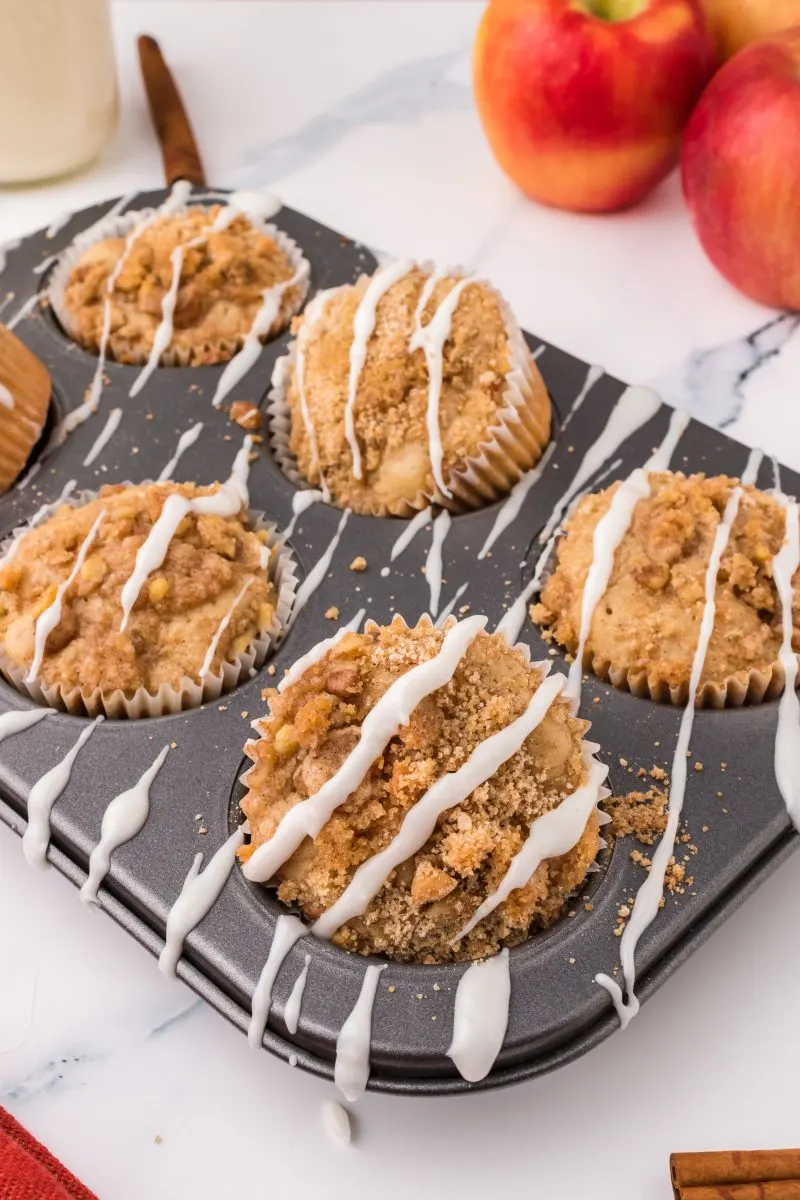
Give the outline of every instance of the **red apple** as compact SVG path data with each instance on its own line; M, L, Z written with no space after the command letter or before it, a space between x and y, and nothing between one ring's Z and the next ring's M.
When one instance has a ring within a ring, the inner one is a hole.
M707 255L718 269L738 289L758 301L774 307L800 309L800 53L800 29L788 31L743 49L719 71L702 97L687 128L682 151L682 185L696 231Z
M726 59L748 44L793 26L800 25L800 0L700 0L721 58Z
M478 110L488 139L500 165L526 194L547 204L580 211L609 211L636 203L664 178L676 161L681 134L697 98L714 70L715 50L696 0L490 0L479 29L474 52L474 81Z

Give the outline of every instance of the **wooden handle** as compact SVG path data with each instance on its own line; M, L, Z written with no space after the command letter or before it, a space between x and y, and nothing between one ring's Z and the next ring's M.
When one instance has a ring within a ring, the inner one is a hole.
M179 90L155 39L148 35L141 35L138 40L140 63L151 115L161 147L166 183L171 186L178 180L186 180L196 185L205 186L206 180L201 158Z

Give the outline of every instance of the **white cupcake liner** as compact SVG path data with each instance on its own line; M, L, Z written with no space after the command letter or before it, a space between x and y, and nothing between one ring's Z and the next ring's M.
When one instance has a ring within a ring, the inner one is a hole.
M496 424L489 428L486 440L479 445L477 454L467 459L460 470L451 472L446 482L453 495L448 498L436 487L427 492L421 491L412 499L403 498L392 505L376 505L372 515L381 515L388 511L391 515L407 519L432 503L458 513L483 507L507 494L522 475L539 461L549 441L551 429L551 405L544 383L522 333L507 303L495 289L481 281L496 298L506 325L510 363L506 376L502 407L498 408ZM288 394L297 356L296 337L275 364L267 408L270 443L276 459L285 475L299 488L317 486L303 476L289 443L292 423ZM432 269L432 263L426 262L419 265L424 272ZM452 275L466 275L460 268L453 268ZM361 275L354 286L370 277Z
M248 509L247 514L254 531L267 530L268 536L265 545L278 551L271 558L267 573L276 593L275 610L271 626L259 631L249 646L232 660L225 660L217 673L208 672L201 680L184 675L177 686L165 683L152 693L142 686L130 695L119 689L107 694L99 688L86 693L78 686L68 689L59 684L45 685L39 679L29 682L25 678L28 668L15 665L0 648L0 673L20 692L38 703L77 715L95 716L102 714L112 719L154 717L189 710L217 699L254 675L286 631L298 584L296 563L277 527L262 514ZM31 531L26 525L15 529L0 547L0 563L12 546ZM97 492L85 491L63 502L69 507L79 508L97 498Z
M136 225L155 214L158 209L146 208L102 219L80 234L60 253L47 281L46 294L54 313L66 335L80 345L73 316L65 302L65 294L70 275L82 256L90 247L110 238L127 237ZM290 262L293 274L297 274L305 264L301 277L291 290L297 295L296 301L290 304L288 291L283 297L278 315L269 332L262 340L266 342L287 327L293 315L301 310L309 287L310 265L295 241L271 222L245 216L259 232L271 237ZM196 356L191 350L182 350L171 344L162 354L159 366L191 366ZM228 362L242 347L245 336L244 332L234 339L220 339L207 342L203 348L224 352ZM208 211L208 204L187 204L170 213L170 217L179 217L200 208ZM142 348L135 362L126 360L124 365L145 365L149 357L149 350ZM116 361L110 345L106 356L109 361ZM87 348L88 353L98 353Z

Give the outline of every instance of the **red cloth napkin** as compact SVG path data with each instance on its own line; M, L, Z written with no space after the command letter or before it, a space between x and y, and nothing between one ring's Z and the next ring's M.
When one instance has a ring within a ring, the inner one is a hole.
M25 1130L7 1111L0 1107L0 1200L97 1200L96 1196L87 1189L42 1145Z

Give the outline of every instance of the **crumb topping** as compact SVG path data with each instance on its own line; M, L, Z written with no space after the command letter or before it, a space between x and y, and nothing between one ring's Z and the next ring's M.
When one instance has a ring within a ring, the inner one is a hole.
M577 846L568 855L544 862L531 879L454 947L451 940L485 898L496 889L535 820L586 781L580 741L588 723L570 716L566 702L558 699L520 750L461 804L443 814L426 845L394 871L363 914L344 925L333 938L343 948L367 954L378 953L402 961L436 962L483 957L526 938L531 927L546 927L562 913L567 897L579 887L600 845L596 817L591 818ZM479 743L519 716L542 681L537 670L499 636L480 634L469 648L450 683L426 698L376 761L358 789L333 815L314 841L307 838L278 873L278 897L287 904L297 904L309 921L317 918L338 899L360 864L383 848L397 833L405 815L437 778L460 767ZM394 680L411 668L439 653L444 634L426 622L410 630L397 618L391 625L349 634L284 692L269 691L270 715L257 722L258 736L246 749L254 764L245 778L249 791L241 806L250 822L251 840L243 858L271 837L283 816L334 774L358 741L361 722Z

